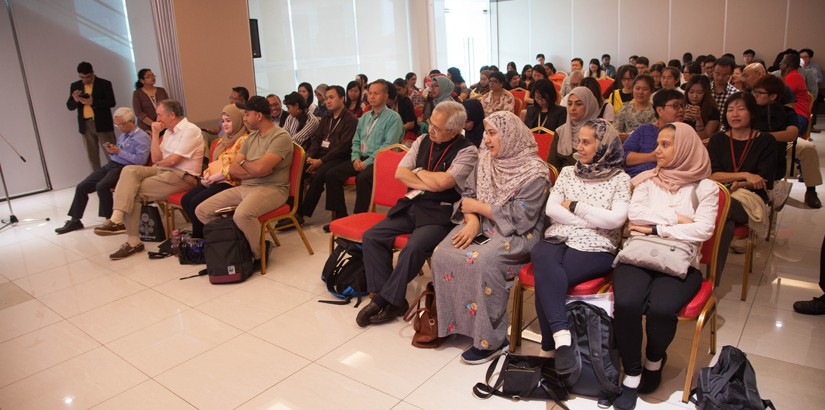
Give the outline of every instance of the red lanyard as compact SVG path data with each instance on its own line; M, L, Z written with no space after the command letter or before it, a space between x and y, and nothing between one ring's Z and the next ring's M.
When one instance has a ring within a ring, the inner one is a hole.
M738 172L748 153L750 148L753 137L755 132L753 129L750 134L743 150L737 163L734 152L733 138L732 135L733 131L731 131L731 137L729 141L730 143L731 154L734 170L734 172Z
M427 170L432 172L436 170L433 168L431 169L432 150L435 143L435 142L431 140L431 143L429 151L429 156L428 161ZM444 157L449 150L455 142L457 142L458 138L454 138L456 139L450 144L447 147L444 151L441 156L437 161L435 165L435 168L442 161Z

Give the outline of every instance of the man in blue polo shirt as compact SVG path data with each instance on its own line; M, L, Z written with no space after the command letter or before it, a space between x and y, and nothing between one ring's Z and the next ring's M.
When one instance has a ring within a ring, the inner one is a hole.
M143 130L136 126L135 120L136 116L131 108L121 107L116 110L114 116L114 124L121 132L116 145L105 143L104 148L110 156L110 162L93 172L76 187L74 198L68 214L72 218L66 221L63 227L54 230L58 235L85 228L81 222L88 200L89 194L96 191L99 199L99 216L107 218L113 213L113 195L111 191L116 185L123 168L128 165L144 165L147 161L149 155L151 139Z

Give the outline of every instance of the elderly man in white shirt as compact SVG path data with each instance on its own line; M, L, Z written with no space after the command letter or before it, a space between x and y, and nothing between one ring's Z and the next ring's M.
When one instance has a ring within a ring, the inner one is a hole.
M157 105L157 121L151 125L152 137L150 151L154 166L126 166L122 172L115 189L114 210L111 217L94 230L96 234L104 236L127 233L127 241L114 253L110 255L110 259L116 260L122 259L144 250L138 232L141 207L144 202L166 199L169 195L191 189L198 181L198 176L201 172L204 149L203 141L199 127L191 123L184 117L182 105L175 100L164 100ZM160 134L165 128L166 130L161 143Z

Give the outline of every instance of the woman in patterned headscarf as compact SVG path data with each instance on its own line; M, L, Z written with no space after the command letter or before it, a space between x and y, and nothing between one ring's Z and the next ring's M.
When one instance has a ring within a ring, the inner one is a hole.
M575 165L563 168L549 196L546 207L546 215L552 219L542 241L533 248L531 255L535 272L536 308L542 333L542 355L549 355L555 348L555 365L560 375L574 371L577 363L571 343L571 337L565 307L567 288L609 274L627 217L630 198L630 177L622 170L623 154L622 144L617 131L604 119L594 119L583 124L578 135L576 151L577 161Z
M462 354L462 360L469 364L480 364L497 357L507 345L506 333L509 322L506 308L513 279L523 264L529 261L530 250L538 241L543 225L541 210L548 192L549 173L546 164L538 157L536 142L529 130L512 112L495 112L484 120L485 134L479 149L479 159L474 173L469 176L463 190L463 199L457 203L453 221L458 224L436 249L432 258L433 280L436 289L439 323L439 336L459 334L471 337L474 344Z
M568 166L576 164L576 160L573 156L574 152L579 144L579 136L580 130L585 123L591 120L598 118L599 112L599 108L597 100L592 93L587 87L576 87L566 96L567 106L567 118L565 123L556 130L556 135L551 144L550 152L547 161L558 169Z

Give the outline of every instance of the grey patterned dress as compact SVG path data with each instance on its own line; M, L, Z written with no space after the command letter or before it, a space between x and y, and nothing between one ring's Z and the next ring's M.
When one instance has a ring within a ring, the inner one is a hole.
M501 346L506 337L509 318L506 314L510 288L521 267L529 261L531 249L541 238L544 225L543 210L550 186L545 179L538 178L526 182L519 191L514 193L506 204L492 207L493 220L480 215L481 231L491 239L482 246L472 242L466 249L457 249L451 244L452 237L463 228L461 211L456 211L454 222L459 223L436 248L432 259L433 281L435 286L438 310L439 336L459 334L471 337L476 348L485 350ZM476 187L474 172L467 180L468 187Z

